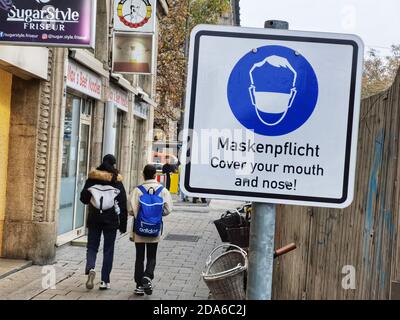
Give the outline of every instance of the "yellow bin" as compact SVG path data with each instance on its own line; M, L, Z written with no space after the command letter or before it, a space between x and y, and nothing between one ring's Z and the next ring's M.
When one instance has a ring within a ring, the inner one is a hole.
M173 173L172 175L171 173L171 178L170 193L175 194L177 194L179 191L178 182L179 184L179 174L177 173ZM165 185L166 180L165 175L166 174L157 174L157 181L162 184Z
M172 174L171 175L171 181L170 192L174 194L177 194L179 192L178 183L179 179L179 175L178 173L174 173Z

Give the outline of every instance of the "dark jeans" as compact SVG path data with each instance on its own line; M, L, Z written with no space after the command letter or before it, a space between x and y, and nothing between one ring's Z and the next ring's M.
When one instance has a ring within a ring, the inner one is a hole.
M169 173L167 174L166 175L166 182L165 187L168 191L170 190L171 182L171 178Z
M96 259L99 246L100 244L101 236L102 232L104 237L103 256L103 262L101 280L107 283L110 283L110 274L112 269L114 254L114 248L116 237L117 229L104 229L100 227L93 227L88 229L87 257L86 270L87 275L91 269L95 269Z
M195 197L194 196L192 202L195 203L196 203L199 198ZM206 198L201 198L201 202L203 203L207 203L207 202Z
M154 272L156 264L156 258L158 243L135 243L136 249L135 276L134 274L135 281L138 286L142 285L142 279L144 276L149 277L152 281L154 278ZM146 254L146 270L144 270L144 265L145 251L147 251Z

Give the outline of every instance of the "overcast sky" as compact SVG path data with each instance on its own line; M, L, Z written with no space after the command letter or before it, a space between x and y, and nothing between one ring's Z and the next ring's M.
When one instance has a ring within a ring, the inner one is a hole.
M400 0L240 0L241 24L244 27L263 27L265 20L275 19L288 21L292 30L322 31L327 32L352 33L358 35L363 39L366 46L375 48L381 51L381 54L388 54L391 44L400 44Z

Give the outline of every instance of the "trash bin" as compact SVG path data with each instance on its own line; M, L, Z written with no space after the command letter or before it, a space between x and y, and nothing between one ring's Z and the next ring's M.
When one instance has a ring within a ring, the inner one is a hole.
M170 176L171 182L170 189L170 193L173 194L178 194L179 192L179 174L177 173L171 173Z
M241 248L232 244L222 244L214 249L209 256L206 263L206 271L202 273L203 279L211 292L212 296L217 300L243 300L246 298L246 294L244 286L244 280L248 265L247 253ZM225 249L225 248L229 250L223 252L213 259L213 255L219 250Z
M170 176L170 190L169 190L171 194L178 194L179 190L179 184L178 186L179 180L179 175L176 173L171 173ZM158 173L156 176L156 180L165 187L166 185L167 179L166 174Z

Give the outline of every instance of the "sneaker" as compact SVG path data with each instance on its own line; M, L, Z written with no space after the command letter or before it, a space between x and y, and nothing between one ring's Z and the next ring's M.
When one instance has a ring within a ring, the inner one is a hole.
M153 290L152 286L152 282L150 278L145 276L144 278L143 276L142 282L144 291L147 295L151 295Z
M94 269L89 270L88 279L86 283L86 287L89 291L90 290L94 288L94 281L96 273Z
M144 296L144 288L141 286L137 286L134 291L135 295L140 296Z
M111 288L110 283L107 283L103 281L101 281L99 289L102 290L106 290Z

